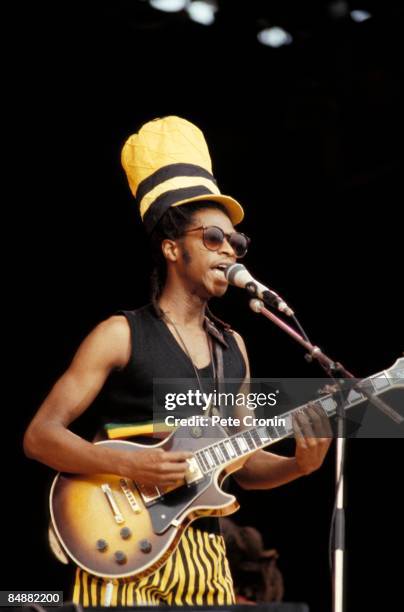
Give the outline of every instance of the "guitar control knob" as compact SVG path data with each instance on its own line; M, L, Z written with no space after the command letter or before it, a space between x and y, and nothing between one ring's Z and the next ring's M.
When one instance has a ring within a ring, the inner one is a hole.
M126 555L124 552L120 551L116 551L114 554L114 556L116 563L121 564L119 565L126 563L127 559Z
M120 531L121 538L123 539L127 539L131 537L132 533L129 527L123 527Z
M139 546L140 544L140 549L143 553L147 553L151 552L152 548L152 545L150 541L146 539L144 539L140 541Z
M107 550L108 546L107 541L103 539L98 539L96 543L96 547L99 552L103 552Z

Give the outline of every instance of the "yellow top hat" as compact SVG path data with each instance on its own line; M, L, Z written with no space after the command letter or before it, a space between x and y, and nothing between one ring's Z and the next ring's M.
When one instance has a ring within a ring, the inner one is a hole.
M148 233L150 233L169 207L202 200L216 201L224 205L234 226L244 218L244 212L240 204L230 196L222 195L212 174L212 165L207 145L202 132L194 125L185 119L174 116L162 117L144 124L138 133L131 135L123 146L121 160L127 176L130 188L138 202L142 220Z

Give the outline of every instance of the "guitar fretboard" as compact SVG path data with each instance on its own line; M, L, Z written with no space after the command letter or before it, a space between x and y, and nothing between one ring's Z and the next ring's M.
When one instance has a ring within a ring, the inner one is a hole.
M274 418L273 425L260 425L240 431L206 447L196 452L195 455L202 473L207 474L259 449L264 448L282 439L292 436L294 432L293 427L293 414L307 407L307 403ZM369 395L378 396L393 387L404 384L404 360L400 359L390 370L381 372L359 382L346 393L343 409L346 410L368 399ZM319 406L330 417L336 414L337 403L332 395L326 395L309 403Z

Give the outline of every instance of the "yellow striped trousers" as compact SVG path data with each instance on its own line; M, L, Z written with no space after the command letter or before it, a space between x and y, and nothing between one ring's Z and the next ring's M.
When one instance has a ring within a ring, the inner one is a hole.
M110 601L111 606L157 605L161 604L174 605L229 605L235 603L232 579L227 559L224 541L222 536L189 527L184 533L176 549L167 562L153 574L143 579L135 579L130 582L114 581L108 587L106 581L92 576L77 567L72 602L86 606L106 606L106 596Z

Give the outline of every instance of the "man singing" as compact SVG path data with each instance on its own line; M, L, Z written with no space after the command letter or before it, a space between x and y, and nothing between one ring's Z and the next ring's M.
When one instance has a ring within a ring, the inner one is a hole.
M196 126L179 117L169 116L149 122L127 140L122 150L122 161L146 231L150 237L154 266L151 303L137 310L121 312L102 322L84 339L67 370L54 385L27 429L24 440L26 454L58 471L84 474L115 473L141 484L163 486L174 484L184 479L191 453L149 448L133 453L93 444L73 433L68 427L103 393L108 393L108 418L114 422L139 423L152 420L153 379L193 379L200 392L210 393L217 375L216 346L221 348L224 379L250 379L247 350L241 336L210 313L208 301L223 296L228 286L223 269L246 254L250 239L234 228L245 216L242 207L232 197L221 195L212 173L211 162L204 136ZM184 533L176 549L163 566L151 575L125 583L117 581L108 587L112 605L165 604L234 604L233 587L222 536L216 518L198 518ZM295 419L301 434L297 436L295 457L286 457L260 450L251 455L234 477L245 489L271 489L310 473L321 467L331 441L328 420L313 405ZM107 582L77 568L72 601L85 605L106 605ZM100 425L94 422L94 434Z

